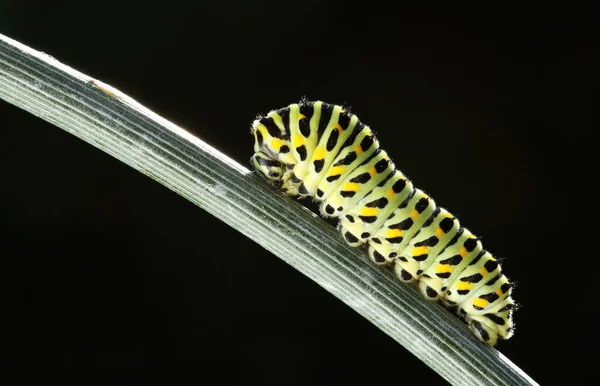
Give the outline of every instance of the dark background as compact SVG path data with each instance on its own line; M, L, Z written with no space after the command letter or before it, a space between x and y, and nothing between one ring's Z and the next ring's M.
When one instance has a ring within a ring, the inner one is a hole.
M298 101L302 96L351 106L361 120L371 126L400 169L482 239L486 248L504 260L504 273L518 284L513 296L522 306L515 315L516 335L497 348L541 384L589 384L600 380L598 367L588 362L597 357L598 333L595 192L595 142L591 128L597 128L598 39L594 9L522 8L500 5L423 9L366 2L352 7L348 2L202 2L201 6L175 2L39 2L3 0L0 10L0 32L123 91L246 166L252 153L251 122L258 114ZM308 279L243 236L164 187L69 134L4 102L0 102L0 234L2 323L0 383L4 385L205 384L307 385L386 384L446 384L442 379L381 331Z

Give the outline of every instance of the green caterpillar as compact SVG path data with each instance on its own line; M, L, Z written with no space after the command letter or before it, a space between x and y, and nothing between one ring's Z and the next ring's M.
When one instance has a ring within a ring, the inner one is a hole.
M427 299L439 301L458 315L480 340L495 346L498 339L509 339L513 333L512 311L514 303L511 297L512 287L495 258L483 248L481 242L452 215L411 183L394 165L369 128L343 107L322 102L301 101L258 118L254 121L251 129L255 142L251 163L269 182L288 195L302 197L311 196L319 202L322 216L340 218L339 228L347 243L356 247L366 244L370 258L376 265L391 265L401 281L415 283Z

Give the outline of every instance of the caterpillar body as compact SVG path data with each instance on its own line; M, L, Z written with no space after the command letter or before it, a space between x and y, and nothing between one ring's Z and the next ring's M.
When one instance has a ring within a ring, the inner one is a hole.
M270 183L288 195L302 197L310 196L320 203L320 212L325 217L340 218L338 227L347 243L356 247L366 245L370 259L377 265L391 265L400 281L415 283L426 298L441 303L455 312L467 325L479 339L493 346L500 339L509 339L513 333L512 315L514 302L511 297L512 285L502 273L498 261L482 247L481 241L467 229L462 227L457 219L422 191L414 187L411 181L397 169L385 151L381 149L371 129L341 105L304 101L259 116L253 123L251 129L255 142L251 163Z

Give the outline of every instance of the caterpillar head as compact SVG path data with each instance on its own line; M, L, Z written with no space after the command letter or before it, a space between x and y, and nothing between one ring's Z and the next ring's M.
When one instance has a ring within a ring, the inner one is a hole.
M285 168L284 164L280 161L271 157L266 153L259 151L254 154L251 159L251 162L256 170L266 177L268 182L277 188L281 188L283 184L284 180Z

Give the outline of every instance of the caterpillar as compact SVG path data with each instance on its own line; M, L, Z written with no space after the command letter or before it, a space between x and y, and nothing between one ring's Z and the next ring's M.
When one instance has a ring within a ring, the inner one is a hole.
M270 112L265 116L258 116L252 124L251 131L255 141L251 164L268 182L287 195L300 198L311 197L319 203L321 215L327 218L339 218L338 227L345 241L353 247L366 247L370 260L377 265L390 266L401 281L415 284L427 299L439 302L461 318L478 339L493 346L501 339L511 338L514 328L512 317L514 303L511 296L512 285L502 272L498 260L482 247L480 240L460 224L457 218L436 204L432 198L413 186L412 182L400 171L379 144L371 129L344 107L317 101L304 101Z

